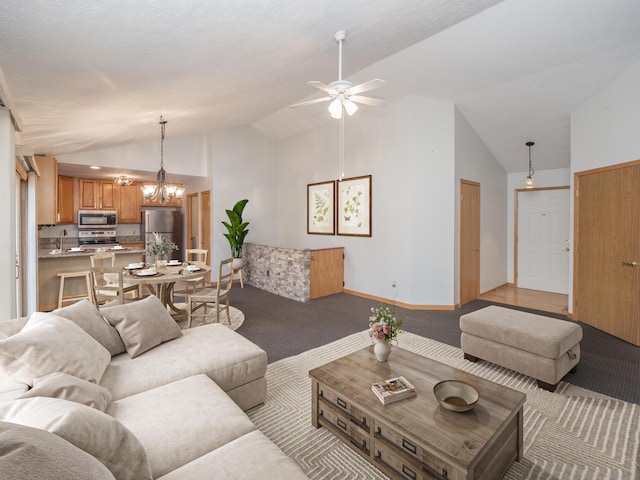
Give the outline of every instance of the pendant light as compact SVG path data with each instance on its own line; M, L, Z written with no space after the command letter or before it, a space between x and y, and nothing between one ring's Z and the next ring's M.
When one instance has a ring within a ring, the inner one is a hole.
M530 141L525 144L528 147L529 151L529 166L528 175L525 180L524 184L525 188L529 189L531 188L535 188L535 181L533 177L533 176L535 172L532 166L531 157L531 148L535 143L532 141Z
M154 201L159 199L162 204L172 200L174 196L177 198L182 198L185 189L176 185L166 183L166 173L164 169L163 156L163 150L165 134L165 127L167 122L161 115L159 124L161 125L161 160L160 169L157 173L156 184L148 184L141 187L143 195L145 199Z
M134 180L132 178L125 175L124 175L119 176L114 178L114 183L117 185L122 187L131 185L132 184Z

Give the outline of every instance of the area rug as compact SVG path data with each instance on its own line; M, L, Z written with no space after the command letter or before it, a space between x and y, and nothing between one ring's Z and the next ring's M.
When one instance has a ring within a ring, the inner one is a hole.
M539 389L533 379L501 367L484 362L471 363L465 360L460 349L409 333L403 333L398 337L400 347L520 391L527 395L524 411L524 453L521 461L513 463L505 478L510 480L545 479L638 480L638 454L640 446L640 409L638 405L615 399L562 382L554 393ZM311 424L311 384L308 374L309 370L366 346L371 342L366 332L360 332L335 342L267 365L267 396L265 404L250 411L249 416L256 425L290 457L295 460L311 479L386 479L387 477L350 449L324 428L315 429Z

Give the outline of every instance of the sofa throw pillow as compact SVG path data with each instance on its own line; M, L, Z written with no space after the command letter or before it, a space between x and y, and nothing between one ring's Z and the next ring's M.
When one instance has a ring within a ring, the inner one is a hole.
M43 479L54 480L113 480L114 476L110 472L103 464L92 456L60 437L44 430L6 422L0 422L0 480L39 480Z
M181 336L182 332L177 324L156 296L151 295L141 300L122 305L105 308L101 310L102 314L118 331L125 344L127 352L133 358L156 346Z
M32 388L19 398L47 397L65 399L91 407L104 412L107 408L112 399L110 391L106 388L68 374L61 372L55 372L48 375L34 379Z
M92 337L104 346L110 352L112 356L126 351L125 347L116 329L106 321L93 304L85 299L75 303L53 311L51 313L70 320L74 322Z
M105 465L117 480L152 480L151 470L146 452L135 435L117 420L104 413L90 407L66 400L46 397L35 397L0 403L0 421L4 421L41 429L54 433L92 456Z
M72 321L48 313L36 312L31 317L21 332L0 341L0 371L23 383L33 386L33 379L55 372L64 372L94 383L99 383L112 357L106 349Z

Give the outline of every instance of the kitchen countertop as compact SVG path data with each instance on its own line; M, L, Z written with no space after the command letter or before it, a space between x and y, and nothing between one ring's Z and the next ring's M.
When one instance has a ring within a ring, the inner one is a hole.
M54 250L40 250L38 254L39 259L67 258L70 257L87 257L95 254L104 252L113 253L117 255L122 254L144 254L146 250L143 248L138 248L127 247L120 249L106 248L103 250L96 249L94 248L77 251L73 251L65 249L63 253L58 253ZM50 253L55 251L57 253Z

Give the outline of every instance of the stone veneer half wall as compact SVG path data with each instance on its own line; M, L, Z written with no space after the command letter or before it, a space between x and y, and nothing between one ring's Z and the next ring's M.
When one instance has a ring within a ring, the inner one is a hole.
M310 301L310 249L295 249L245 243L243 247L243 257L245 261L243 272L243 280L253 286L284 297L303 302Z

